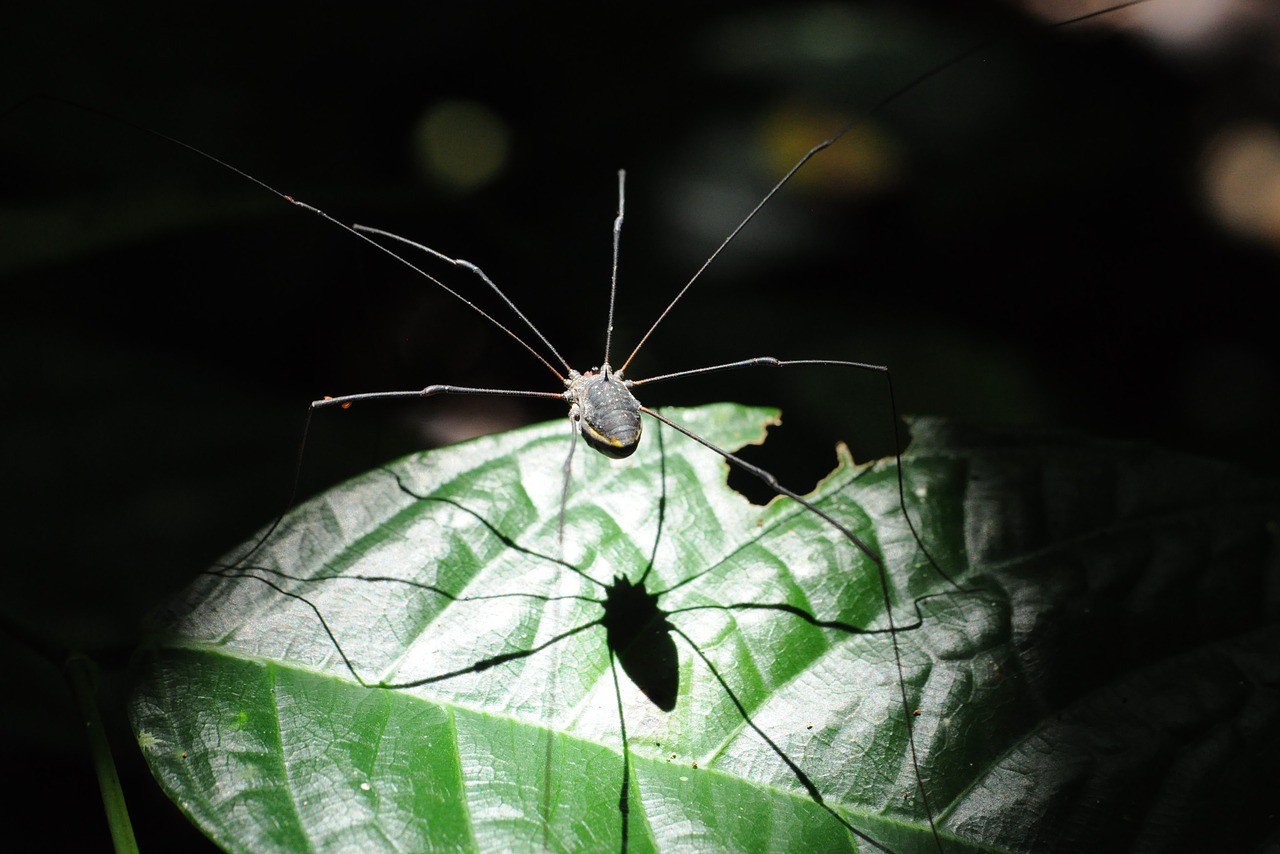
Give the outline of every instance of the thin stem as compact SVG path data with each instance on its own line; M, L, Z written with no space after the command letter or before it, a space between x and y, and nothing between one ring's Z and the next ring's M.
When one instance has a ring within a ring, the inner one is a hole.
M117 853L138 852L138 848L112 752L96 702L95 667L84 654L75 653L68 658L64 666L67 677L71 685L85 729L114 848Z

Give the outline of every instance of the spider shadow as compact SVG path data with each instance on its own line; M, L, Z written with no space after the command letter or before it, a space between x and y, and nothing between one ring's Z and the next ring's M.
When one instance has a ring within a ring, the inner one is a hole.
M590 595L541 592L476 593L442 584L391 575L323 572L304 577L265 564L217 566L209 574L226 578L250 578L309 608L354 680L364 687L397 690L443 685L500 668L510 668L601 626L617 705L617 728L621 734L622 779L617 792L623 847L630 835L630 797L639 792L632 783L634 761L627 733L628 707L624 706L617 666L658 711L669 715L681 701L681 671L677 640L686 647L687 670L700 667L719 688L743 729L751 731L813 802L850 833L881 849L884 845L855 828L843 814L826 803L821 788L792 756L757 723L752 705L731 682L734 675L715 663L687 624L690 614L716 611L729 617L750 612L803 623L835 638L911 631L923 625L922 596L915 601L917 621L890 629L858 627L846 621L823 618L786 601L736 601L711 603L700 600L667 610L662 605L664 596L711 573L716 567L678 571L679 583L665 588L656 585L659 546L666 532L669 504L666 439L662 429L656 430L659 491L653 504L656 523L646 559L631 567L611 567L613 578L608 582L561 557L515 538L483 513L454 498L418 492L393 468L382 469L395 481L395 489L413 503L435 505L466 517L490 535L510 559L578 577L595 592ZM510 643L497 650L478 653L462 664L407 678L371 676L346 649L352 629L336 628L313 592L318 584L353 583L409 589L419 596L451 606L489 607L503 601L545 606L570 599L599 608L599 614L555 627L551 636L536 643Z

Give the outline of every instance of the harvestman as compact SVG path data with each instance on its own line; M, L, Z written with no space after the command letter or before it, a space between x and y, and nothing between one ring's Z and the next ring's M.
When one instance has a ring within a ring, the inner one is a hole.
M660 314L623 363L616 371L610 364L620 242L625 210L625 169L618 172L618 211L614 221L610 300L604 358L598 367L582 372L573 369L535 325L477 265L384 230L356 224L349 227L322 210L275 190L256 178L224 164L286 200L360 237L455 297L510 337L552 372L564 387L563 393L432 384L421 389L365 393L326 397L310 403L302 443L304 447L312 414L318 409L378 400L426 398L443 394L558 399L569 404L570 446L563 465L558 537L562 545L566 508L578 435L592 448L613 459L623 459L635 452L642 435L642 413L722 456L727 462L762 481L775 493L790 498L832 526L875 566L896 667L903 713L907 722L911 765L918 768L901 650L897 642L891 590L883 557L845 525L806 498L782 485L773 474L718 446L638 401L631 389L656 382L753 367L821 366L880 372L886 379L893 428L899 505L911 533L930 566L954 590L964 592L930 554L907 511L892 379L887 366L842 360L813 359L789 360L760 356L637 380L624 379L624 372L651 335L714 260L770 200L813 156L833 144L866 118L862 117L847 125L836 134L812 147L775 185L719 245ZM401 242L479 277L552 355L551 361L503 323L446 284L367 235ZM969 51L906 84L874 107L867 116L974 52ZM276 529L274 523L236 564L246 562ZM933 820L926 790L917 770L917 787L931 826Z
M719 245L661 313L618 369L610 364L619 249L625 204L625 171L619 171L619 205L613 228L613 257L608 328L604 358L600 366L584 372L574 370L547 339L479 267L381 229L343 223L322 210L279 191L254 176L187 143L141 125L137 127L214 162L300 208L313 213L374 246L463 303L516 342L552 372L565 388L560 392L485 388L438 384L414 390L365 393L324 398L311 402L298 453L297 468L285 511L293 504L312 415L318 409L377 400L421 398L445 394L557 399L568 403L571 428L570 447L563 466L558 537L562 541L576 443L579 432L589 446L610 458L623 459L635 452L642 434L641 415L646 415L724 458L735 467L759 479L775 493L790 498L826 522L874 564L887 623L883 629L857 630L888 634L892 642L901 706L908 728L910 765L919 767L910 728L911 706L902 674L904 666L895 633L907 627L895 625L887 570L883 558L844 524L800 494L782 485L773 474L718 446L662 414L639 403L631 389L667 380L756 367L824 366L878 372L885 376L893 422L895 458L900 445L892 384L888 367L844 360L788 360L761 356L637 380L624 379L624 372L649 337L715 259L771 199L813 156L830 146L865 119L860 118L810 149L775 185ZM493 291L552 356L550 360L502 322L434 276L370 236L401 242L474 275ZM905 487L900 468L897 473L898 501L912 534L931 566L954 590L963 591L940 567L928 552L906 510ZM285 516L282 512L247 552L216 575L244 566L267 541ZM917 78L881 101L867 116L960 60L963 55ZM927 793L917 771L917 789L931 825L933 820Z
M760 356L637 380L624 379L624 373L643 345L709 266L783 186L816 154L828 148L865 119L864 115L809 150L752 209L712 253L664 309L620 367L614 370L610 363L619 251L625 204L625 170L618 171L618 209L613 228L613 257L605 356L600 366L584 372L575 371L540 331L477 265L380 229L343 223L324 211L281 192L256 177L192 145L142 125L136 127L220 165L294 205L315 214L382 251L463 303L520 345L555 375L565 388L561 392L484 388L439 384L413 390L364 393L317 399L310 404L298 453L297 466L285 513L293 504L312 416L317 409L377 400L422 398L445 394L557 399L569 404L570 448L563 465L558 533L561 543L578 433L590 447L611 458L620 460L633 455L643 434L641 416L646 415L724 458L732 465L760 480L775 493L790 498L831 526L874 564L887 623L883 629L851 629L860 633L886 634L891 638L903 713L907 722L911 766L918 767L910 726L911 706L903 676L904 665L895 633L909 627L895 625L887 570L883 558L848 527L808 499L782 485L773 474L720 447L637 400L631 389L662 381L756 367L824 366L878 372L885 375L893 423L895 458L900 444L892 385L888 367L858 362L815 359L789 360ZM551 354L550 360L504 323L422 268L377 241L375 237L401 242L480 278ZM928 552L906 510L905 487L900 467L897 476L898 501L912 534L929 563L952 589L963 591L940 567ZM220 575L246 565L284 519L283 511L246 553L214 575ZM959 61L963 56L935 68L883 99L867 116ZM917 789L932 827L932 810L918 770ZM813 793L812 784L784 754L778 753ZM118 117L72 102L65 102L118 121ZM411 687L415 682L381 687Z
M556 376L565 389L561 392L484 388L437 384L413 390L353 394L316 400L310 404L298 461L300 467L312 415L318 409L378 400L423 398L444 394L560 399L569 405L570 447L563 464L557 533L561 547L578 433L589 446L612 459L624 459L637 451L643 430L641 416L646 415L717 454L825 521L874 564L886 621L884 628L866 629L804 617L813 624L856 634L882 634L890 637L903 718L910 722L912 714L896 632L921 625L897 625L892 612L892 594L883 557L846 525L808 499L782 485L773 474L733 454L637 400L631 389L660 381L754 367L824 366L881 372L885 376L894 423L895 457L899 443L892 386L888 367L843 360L788 360L761 356L638 380L624 379L624 371L660 323L718 255L772 197L812 156L839 140L852 125L812 148L749 213L676 295L617 370L610 363L620 241L625 209L625 171L618 171L618 211L614 221L609 317L604 359L599 367L583 372L574 370L539 330L477 265L463 259L451 258L431 248L383 230L361 225L347 226L320 209L266 187L293 204L314 213L369 242L457 298L519 344ZM661 621L668 631L681 635L737 704L736 696L701 649L677 627L668 624L656 603L660 594L647 592L643 576L636 583L622 576L606 587L605 616L531 649L506 653L458 671L406 682L370 683L360 676L320 612L312 603L253 572L265 570L284 580L289 575L246 564L269 539L285 514L281 514L242 557L213 575L226 575L240 568L282 594L302 601L313 611L352 674L362 685L392 689L410 688L528 656L557 641L599 625L608 628L610 650L625 646L642 630L634 625L621 629L615 624L618 615L640 611L642 620ZM550 360L506 325L444 283L368 236L401 242L475 275L491 289L552 356ZM890 850L852 826L824 802L810 778L738 706L746 722L781 759L818 804L854 834L879 849ZM930 556L906 510L905 487L900 468L896 471L898 502L912 534L930 564L953 590L963 591ZM935 840L937 834L908 724L909 762L916 769L916 787ZM675 706L673 685L663 701L656 698L667 689L641 689L665 712ZM629 762L624 759L623 799L628 791ZM228 164L223 164L266 188L265 184ZM623 668L637 680L625 659Z
M625 204L625 170L619 170L618 211L614 221L612 271L604 356L599 366L581 373L572 367L535 325L477 265L464 259L454 258L408 238L375 227L345 224L324 211L280 191L240 169L179 140L148 130L236 173L286 201L315 214L372 245L457 299L516 342L552 373L565 389L560 392L487 388L434 384L420 389L350 394L323 398L310 403L302 443L304 447L312 414L318 409L378 400L426 398L442 394L557 399L569 404L570 447L564 463L559 532L563 539L563 511L571 482L571 468L579 432L589 446L610 458L622 459L632 455L642 436L642 414L654 418L722 456L732 465L763 482L774 493L791 498L833 526L875 564L882 577L886 570L879 555L839 522L800 495L782 485L772 473L706 441L637 400L632 389L664 381L748 368L820 366L879 372L885 377L894 436L894 456L900 463L898 416L891 375L888 366L833 359L783 359L761 356L634 380L624 378L625 371L656 329L730 243L809 160L916 87L990 46L989 41L979 43L904 83L830 137L811 147L780 179L718 245L653 322L618 369L611 366L611 359L620 243ZM551 355L547 358L508 326L426 271L369 235L402 243L478 277ZM905 486L899 473L899 502L912 533L930 565L949 583L953 583L929 553L906 510ZM1054 28L1071 25L1147 1L1131 1L1049 25Z
M236 173L294 205L318 215L396 259L479 314L521 346L553 373L564 387L560 392L486 388L438 384L419 389L355 394L312 401L306 423L317 409L382 399L409 399L446 394L559 399L568 404L571 428L569 450L564 462L561 490L559 536L563 538L565 508L571 484L572 464L579 432L590 447L616 460L633 454L642 435L642 415L646 415L720 455L732 465L764 482L773 492L790 498L829 524L876 566L890 638L900 629L894 623L886 566L881 556L842 523L799 494L783 486L774 475L721 448L638 401L632 389L662 381L756 367L822 366L884 373L888 391L895 442L895 458L899 455L897 415L890 373L885 366L850 361L819 359L788 360L761 356L636 380L626 379L623 374L654 331L725 248L789 180L815 155L835 143L865 119L865 115L813 147L784 175L711 254L665 308L618 369L611 367L613 321L620 241L625 207L625 172L619 171L619 203L613 229L613 257L609 312L604 357L599 366L584 372L575 371L538 329L478 266L377 228L346 225L320 209L278 191L257 178L182 141L150 131ZM544 348L550 359L505 324L420 267L373 238L399 241L475 276L491 289ZM915 78L881 100L866 115L873 114L928 79L962 61L985 45L965 52ZM951 587L960 590L929 554L907 511L903 477L899 466L897 474L898 500L913 536L931 566ZM903 680L901 655L895 638L893 649L909 739L911 711ZM274 523L236 564L243 564L272 534ZM919 792L932 822L926 791L917 774ZM1103 13L1098 12L1062 23L1072 23ZM911 742L912 765L916 762Z

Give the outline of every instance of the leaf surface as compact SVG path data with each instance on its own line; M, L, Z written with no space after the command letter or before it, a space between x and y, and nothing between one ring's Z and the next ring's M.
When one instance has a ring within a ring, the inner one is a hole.
M930 566L900 515L895 466L841 464L811 499L863 540L888 568L896 633L889 632L877 566L828 523L787 498L756 507L725 486L725 463L705 449L654 423L635 457L617 463L579 449L562 547L557 535L567 424L560 421L410 457L367 474L298 507L250 559L213 569L172 605L132 703L134 728L158 780L190 818L228 850L622 850L759 850L873 850L860 833L893 851L1049 850L1084 846L1169 850L1180 826L1163 813L1182 796L1147 781L1181 746L1123 717L1126 704L1178 683L1168 672L1195 658L1211 682L1227 670L1255 683L1275 675L1274 603L1259 602L1250 620L1183 623L1181 609L1204 601L1182 589L1230 554L1240 559L1216 577L1257 585L1274 559L1274 493L1263 488L1228 507L1165 488L1173 463L1133 448L1019 434L967 433L940 422L918 422L905 469L912 516L934 557L971 593L947 584ZM675 708L665 713L610 664L600 602L617 575L647 584L675 627L679 682ZM727 449L760 441L771 412L722 405L667 414ZM902 690L914 711L915 750L939 836L930 830L907 737ZM1225 488L1219 469L1207 464L1175 476ZM1226 700L1198 717L1206 728L1224 725L1232 707ZM622 727L616 690L620 690L630 765L624 816ZM1090 796L1138 810L1103 810Z

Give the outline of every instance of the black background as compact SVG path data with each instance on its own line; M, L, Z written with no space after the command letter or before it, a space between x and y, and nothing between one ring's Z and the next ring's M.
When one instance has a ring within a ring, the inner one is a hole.
M796 155L923 72L993 35L997 43L911 91L808 165L711 267L628 372L632 378L756 355L849 359L892 366L900 411L999 422L1054 424L1238 461L1264 474L1277 471L1277 347L1264 297L1279 273L1275 252L1220 230L1202 209L1199 170L1214 134L1238 122L1276 120L1274 32L1258 28L1213 51L1176 54L1114 27L1043 28L1002 3L686 4L676 11L470 3L407 8L186 5L126 10L72 3L7 12L0 135L0 269L4 276L5 563L0 598L5 632L16 637L5 737L12 779L26 784L14 815L48 804L77 821L41 831L51 844L107 844L92 775L56 663L66 649L85 648L105 667L104 706L121 733L123 667L143 615L194 573L275 514L286 498L306 402L319 396L448 382L558 391L551 374L439 291L341 232L216 165L124 124L30 95L50 93L133 120L188 142L345 221L374 223L480 264L580 370L601 361L618 167L629 170L614 363ZM880 380L796 370L646 388L646 404L741 400L781 405L785 421L775 443L795 455L756 457L803 490L830 464L833 441L849 440L858 459L885 452L888 416ZM322 419L307 452L302 491L444 438L563 415L558 403L437 400L426 406L372 406ZM408 140L423 112L448 98L482 102L508 126L507 169L487 188L464 194L418 176ZM118 756L142 846L170 846L193 835L149 780L125 734ZM793 133L796 153L769 156L761 128L788 109L819 117ZM857 191L849 173L875 143L893 172L876 191ZM426 263L452 287L478 292L464 272Z

